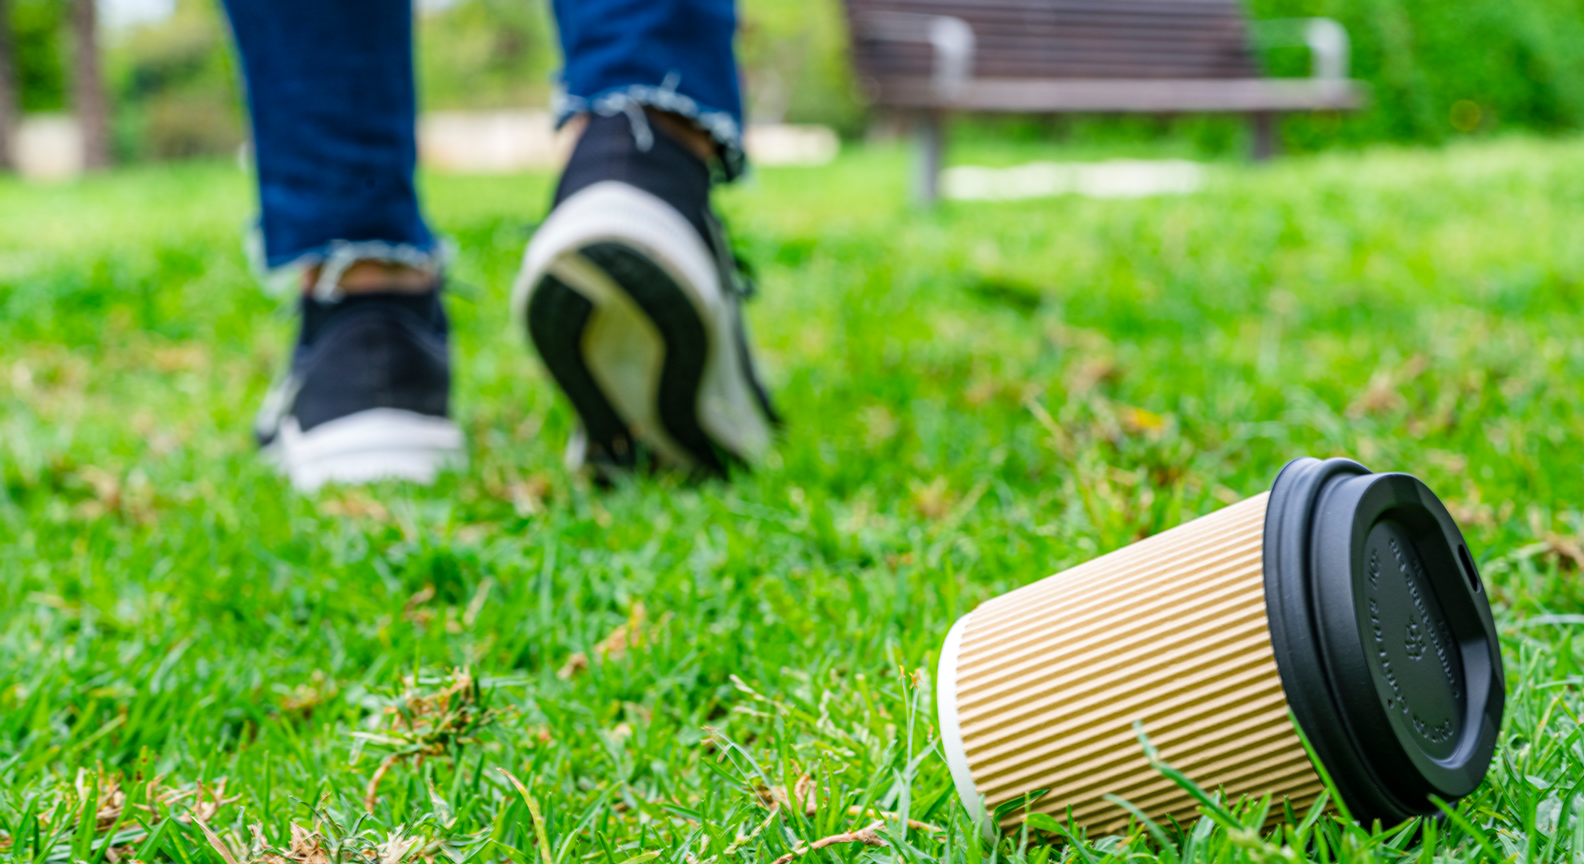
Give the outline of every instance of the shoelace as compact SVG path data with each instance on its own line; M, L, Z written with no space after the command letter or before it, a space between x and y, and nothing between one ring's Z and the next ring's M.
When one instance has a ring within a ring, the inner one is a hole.
M715 254L717 267L720 272L723 284L740 299L745 301L754 297L758 290L752 266L747 260L736 254L732 248L725 228L720 219L712 212L706 209L704 222L711 232L711 245Z

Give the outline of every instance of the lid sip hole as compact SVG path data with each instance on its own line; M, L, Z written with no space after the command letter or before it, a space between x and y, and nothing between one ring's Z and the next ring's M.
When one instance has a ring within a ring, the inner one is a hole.
M1482 586L1480 578L1465 544L1458 544L1457 551L1460 565L1472 591L1477 594L1482 592Z

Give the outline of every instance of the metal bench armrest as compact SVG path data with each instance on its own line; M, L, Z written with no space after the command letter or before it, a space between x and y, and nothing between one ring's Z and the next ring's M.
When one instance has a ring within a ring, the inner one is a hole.
M1314 17L1310 18L1269 19L1252 23L1259 32L1257 40L1262 46L1287 45L1303 45L1309 48L1311 55L1311 78L1324 81L1341 81L1347 79L1349 72L1350 39L1344 26L1332 18ZM1290 34L1301 27L1301 36L1295 38Z
M864 16L857 21L862 37L878 40L929 44L933 50L933 66L932 85L938 96L944 100L956 98L972 78L976 41L972 27L963 19L953 16L892 12L876 12Z

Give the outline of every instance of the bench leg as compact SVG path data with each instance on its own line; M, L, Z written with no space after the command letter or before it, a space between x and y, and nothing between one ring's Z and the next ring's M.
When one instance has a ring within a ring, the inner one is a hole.
M914 119L917 144L915 187L915 196L918 204L928 207L938 202L940 177L942 169L945 144L943 114L937 111L925 111L917 114Z
M1252 157L1255 162L1267 161L1278 155L1279 147L1276 125L1278 115L1271 112L1256 112L1251 115L1252 135Z

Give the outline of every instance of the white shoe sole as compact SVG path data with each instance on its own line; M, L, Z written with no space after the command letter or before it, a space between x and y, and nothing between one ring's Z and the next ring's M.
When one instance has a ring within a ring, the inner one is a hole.
M584 254L596 244L616 244L638 254L662 270L682 293L705 332L704 361L692 398L697 425L713 444L750 464L760 461L772 446L772 430L736 345L737 297L722 287L715 259L693 226L676 210L657 197L623 182L607 181L590 186L562 202L540 228L527 249L513 295L513 320L527 326L531 300L549 276L593 305L578 347L582 362L607 401L634 436L670 465L697 466L702 458L678 440L679 432L663 422L661 375L668 347L660 328L623 284Z
M465 438L452 420L391 408L378 408L358 412L302 431L295 417L288 417L266 452L299 491L311 492L328 483L359 484L388 479L406 480L422 484L432 483L441 471L466 466Z

